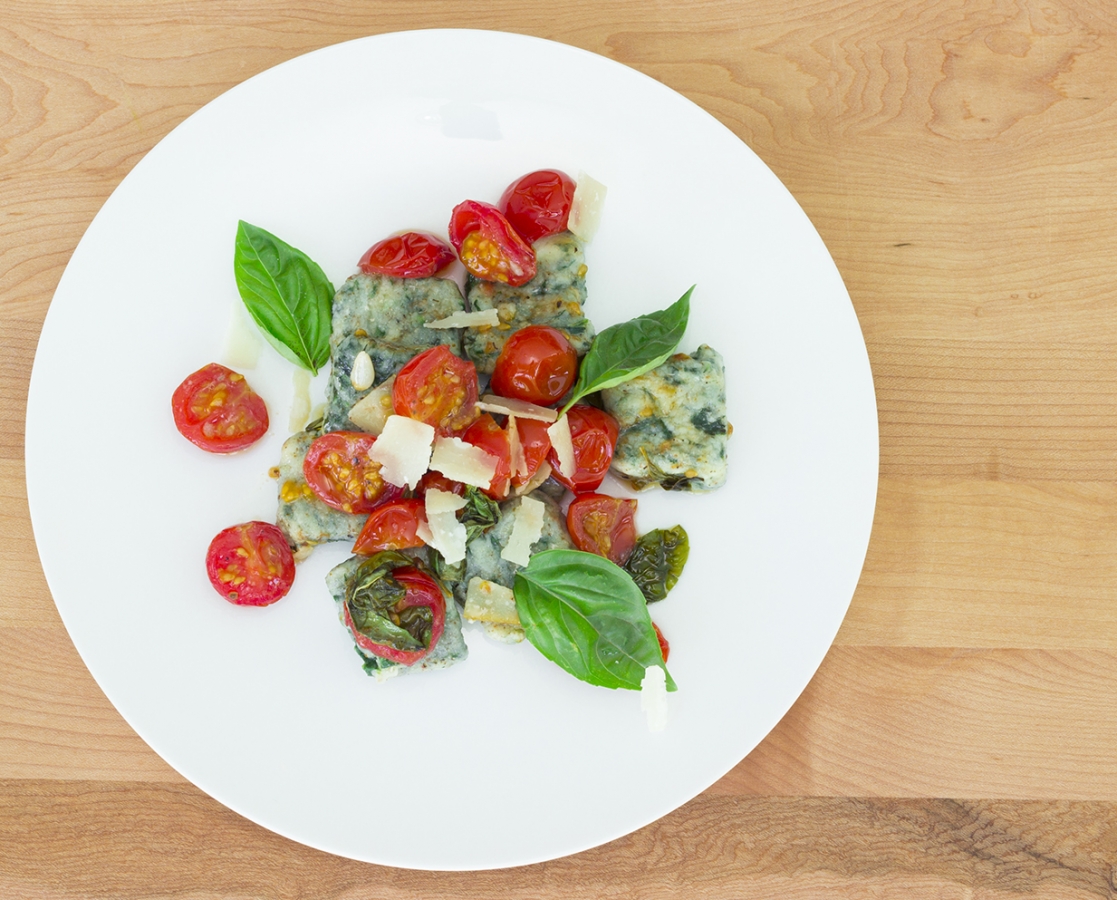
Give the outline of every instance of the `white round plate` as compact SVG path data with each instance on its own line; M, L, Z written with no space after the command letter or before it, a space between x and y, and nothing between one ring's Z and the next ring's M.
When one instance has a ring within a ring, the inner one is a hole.
M196 112L157 145L111 195L76 249L49 308L34 366L27 413L27 483L34 530L49 585L72 640L104 692L144 740L192 783L242 815L291 839L340 855L399 867L457 870L503 867L553 859L613 840L664 816L714 783L754 748L795 702L832 643L860 575L875 506L878 448L875 398L863 336L839 274L811 223L771 171L725 127L685 98L631 68L568 46L508 33L420 30L365 38L310 53L251 78ZM508 647L469 630L470 658L456 667L378 683L364 674L323 583L324 572L348 555L343 545L322 547L303 565L290 596L268 609L234 608L211 589L202 565L210 537L229 524L274 517L276 484L268 474L286 437L294 368L267 346L248 378L270 405L273 425L261 443L231 458L206 454L184 441L172 424L169 396L185 375L222 356L230 316L239 303L231 262L238 219L258 224L306 252L340 285L372 242L405 227L444 232L452 206L467 198L494 202L514 177L544 166L589 173L609 188L601 229L588 249L588 314L598 328L668 305L696 283L684 351L708 342L726 357L731 437L729 483L712 495L641 493L638 523L643 530L681 522L692 537L691 561L674 592L651 611L671 642L670 670L677 683L665 731L650 733L637 693L588 687L547 661L528 643Z

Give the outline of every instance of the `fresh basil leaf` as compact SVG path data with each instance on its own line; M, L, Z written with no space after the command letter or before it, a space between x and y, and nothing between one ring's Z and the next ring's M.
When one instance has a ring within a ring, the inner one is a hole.
M660 365L675 351L685 332L689 317L689 303L694 285L682 297L668 308L611 326L598 334L581 364L578 379L570 399L563 408L563 414L584 396L623 383Z
M240 220L237 230L234 259L234 272L239 292L249 312L268 340L284 357L316 374L329 358L329 342L334 288L320 267L305 254L259 227Z
M581 680L598 686L639 690L648 666L662 666L667 677L668 691L677 689L665 665L643 595L628 573L605 558L584 551L557 549L533 555L528 566L516 572L514 592L518 614L528 640L545 656Z

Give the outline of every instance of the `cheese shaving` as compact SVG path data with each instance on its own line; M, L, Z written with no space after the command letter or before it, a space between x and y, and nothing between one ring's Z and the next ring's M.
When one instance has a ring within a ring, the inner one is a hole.
M515 602L514 592L505 586L474 576L468 583L463 615L467 620L517 626L521 624Z
M348 417L357 427L366 432L375 435L381 434L388 417L394 413L392 394L396 377L393 375L356 403L348 412Z
M456 512L467 504L465 500L450 492L431 489L425 493L425 508L427 527L421 530L417 527L417 535L441 554L447 564L453 565L465 558L467 535L466 527L456 518Z
M452 480L485 489L489 487L499 465L498 458L479 447L467 443L458 438L440 436L435 440L429 466Z
M606 186L582 171L577 180L568 221L568 229L578 237L587 242L591 241L596 233L600 224L607 190Z
M556 410L541 406L521 400L501 397L491 394L485 394L478 405L481 411L536 420L550 423L557 421L558 415Z
M444 318L430 322L424 323L425 327L431 329L444 329L464 327L497 327L500 323L497 309L492 309L467 312L462 311L456 312Z
M544 460L531 480L515 489L515 495L524 495L530 493L542 485L552 475L552 467Z
M414 489L427 469L430 462L435 431L432 426L411 418L392 414L387 418L383 430L369 451L369 458L381 464L380 475L385 481L396 486Z
M288 425L291 432L301 431L307 423L311 410L310 386L311 382L311 375L306 369L296 368L293 372L292 380L293 384L293 394Z
M568 417L564 415L553 424L548 427L547 432L558 461L558 469L561 473L569 478L573 476L577 468Z
M520 437L515 417L510 416L507 421L506 428L509 443L511 462L511 469L514 476L523 479L527 479L530 473L526 457Z
M506 544L501 553L501 558L521 566L529 565L531 553L531 546L540 540L542 533L544 518L544 503L534 498L524 496L514 514L512 531Z

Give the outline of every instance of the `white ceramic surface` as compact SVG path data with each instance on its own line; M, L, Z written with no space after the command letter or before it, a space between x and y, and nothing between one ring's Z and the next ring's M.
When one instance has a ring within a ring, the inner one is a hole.
M875 397L863 338L840 276L810 221L770 170L724 126L682 96L630 68L565 45L500 32L424 31L375 36L327 48L279 65L227 92L183 122L137 165L97 214L65 271L46 319L31 380L26 438L29 501L43 567L65 625L93 676L133 728L183 776L242 815L293 840L356 859L419 869L481 869L543 861L601 844L650 823L700 793L740 761L785 714L814 673L839 627L860 574L875 504L878 449ZM231 268L237 219L259 224L310 254L339 285L371 242L404 227L444 231L452 207L465 198L494 201L515 176L542 166L589 172L609 188L602 228L588 250L588 313L598 328L668 304L696 282L685 351L709 342L726 356L732 436L729 483L713 495L640 494L640 528L683 523L694 546L684 578L652 614L672 642L670 668L677 683L666 731L650 734L636 694L590 687L571 678L526 644L508 647L469 631L470 659L449 670L378 683L364 675L323 584L324 572L347 555L342 546L322 547L301 567L292 594L268 609L233 608L209 587L202 563L211 535L234 522L275 518L275 482L267 477L285 437L293 368L267 347L249 378L272 408L273 428L260 444L231 458L204 454L177 435L168 398L184 375L221 356L230 312L239 302Z

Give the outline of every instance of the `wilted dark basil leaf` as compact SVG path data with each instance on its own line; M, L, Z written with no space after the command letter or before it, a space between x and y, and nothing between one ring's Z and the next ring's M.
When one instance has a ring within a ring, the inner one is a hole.
M467 535L467 543L476 537L486 532L496 524L500 517L500 508L498 503L476 487L467 486L465 497L466 503L458 520L466 527Z
M384 551L372 556L358 567L347 589L346 603L355 628L372 642L403 651L414 651L429 647L433 623L432 610L426 606L400 607L406 596L406 589L393 577L392 572L402 566L413 566L415 561L397 551Z
M655 529L639 538L633 551L624 566L642 592L649 603L662 600L675 585L684 568L689 555L689 540L686 532L680 525L669 529Z

